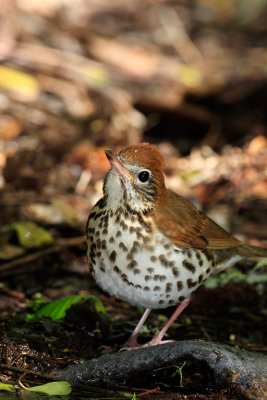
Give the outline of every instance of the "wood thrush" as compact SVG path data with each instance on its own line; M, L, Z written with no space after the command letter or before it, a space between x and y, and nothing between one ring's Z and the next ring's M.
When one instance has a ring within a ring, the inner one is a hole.
M162 339L167 330L178 316L188 304L190 296L210 275L230 267L244 257L267 257L267 249L242 243L215 223L186 199L166 189L163 174L163 159L156 147L149 144L137 144L128 147L116 154L107 149L106 155L112 167L105 178L103 189L104 195L93 208L89 217L87 227L89 267L98 285L110 295L136 306L146 307L144 314L126 344L131 347L138 347L137 336L151 309L160 309L179 304L165 326L146 346L163 343Z

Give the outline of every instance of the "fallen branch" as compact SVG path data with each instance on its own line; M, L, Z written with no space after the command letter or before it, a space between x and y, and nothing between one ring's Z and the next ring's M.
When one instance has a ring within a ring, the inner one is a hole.
M186 393L196 390L196 379L203 388L211 387L215 390L226 388L230 389L232 393L244 399L254 400L267 398L267 356L212 342L190 341L182 341L153 347L105 355L99 358L69 367L56 373L56 378L69 381L73 386L80 385L91 385L103 387L119 387L123 386L136 387L158 386L160 382L171 386L170 379L171 376L178 387L180 380L177 374L180 366L186 361L183 373L183 378L186 383Z

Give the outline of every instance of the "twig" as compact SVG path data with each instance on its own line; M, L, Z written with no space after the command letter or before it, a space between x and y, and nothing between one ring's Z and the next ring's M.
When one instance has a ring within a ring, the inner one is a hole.
M160 389L161 388L157 387L156 388L148 390L146 390L140 393L138 393L138 396L142 396L143 397L149 395L153 393L156 393L160 391Z
M83 237L77 237L65 239L58 239L55 244L51 246L35 252L10 261L5 263L0 266L0 274L2 275L6 272L11 270L16 267L24 264L29 263L49 254L57 252L61 250L62 248L75 246L83 244L87 241L86 240L85 236L81 236Z

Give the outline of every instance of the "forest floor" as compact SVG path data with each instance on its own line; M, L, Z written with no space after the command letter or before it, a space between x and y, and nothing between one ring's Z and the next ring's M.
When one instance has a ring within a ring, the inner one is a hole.
M0 333L1 382L13 383L21 380L29 384L43 381L49 372L77 362L99 356L109 348L115 351L122 347L142 312L101 292L89 274L86 258L85 227L90 209L101 195L103 178L108 169L104 148L118 150L129 144L145 141L156 144L164 157L166 184L170 189L191 200L219 224L242 240L259 245L267 242L267 121L266 112L267 90L267 27L262 22L267 13L267 2L260 2L251 9L250 2L243 2L243 8L235 2L202 2L134 0L126 2L116 1L56 1L50 2L1 0L0 65ZM248 261L210 279L193 297L191 304L169 331L169 337L176 340L193 339L219 342L267 354L266 330L267 261ZM217 390L202 383L194 392L188 392L185 385L175 392L170 386L126 388L123 395L112 389L87 393L79 392L72 399L133 397L148 399L236 399L228 390ZM142 341L146 341L159 329L173 310L154 311L142 332ZM66 316L52 316L53 308L42 312L44 305L63 299L71 299L73 307L66 307Z

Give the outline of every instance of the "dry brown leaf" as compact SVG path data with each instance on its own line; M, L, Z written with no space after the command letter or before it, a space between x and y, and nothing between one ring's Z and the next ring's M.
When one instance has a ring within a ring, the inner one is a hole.
M21 122L17 120L17 119L10 115L2 115L0 121L0 139L8 141L17 138L20 134L22 129L22 125Z
M83 169L87 169L91 172L94 179L102 178L109 168L109 164L105 155L104 148L98 148L94 146L87 142L81 142L76 146L74 147L70 153L66 157L67 161L80 165Z
M251 155L254 155L258 153L264 149L267 149L267 139L266 137L262 135L259 135L252 139L252 140L247 147L247 153Z

